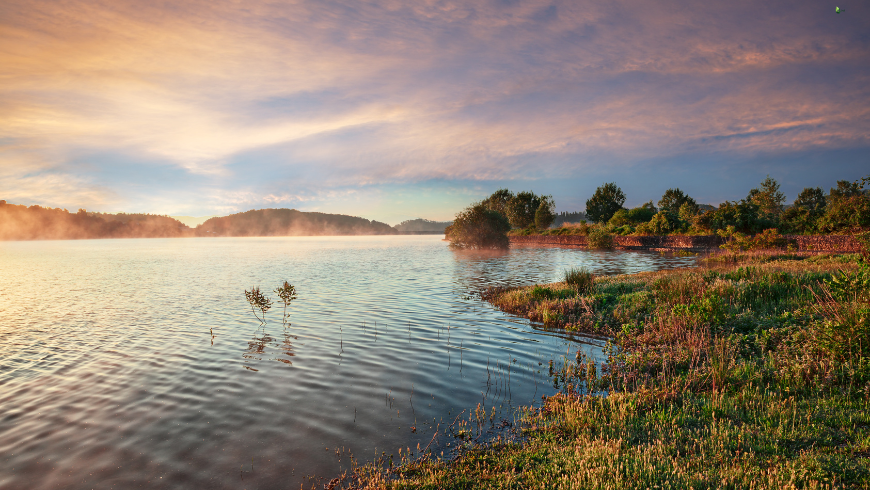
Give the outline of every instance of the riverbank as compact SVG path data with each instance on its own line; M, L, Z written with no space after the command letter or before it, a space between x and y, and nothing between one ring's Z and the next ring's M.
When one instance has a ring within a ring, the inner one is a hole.
M699 253L711 252L720 250L720 245L727 243L724 238L713 235L681 235L659 236L625 236L613 235L614 248L625 250L684 251ZM857 253L861 251L861 243L850 235L782 235L782 240L791 245L794 251L803 252L818 252ZM509 238L512 245L550 245L588 248L587 236L581 235L511 235Z
M528 407L518 412L512 435L488 444L468 444L450 460L407 454L393 470L359 467L354 485L389 488L870 488L870 273L862 270L857 255L753 254L711 256L705 267L597 278L589 289L562 283L490 290L483 297L499 308L558 328L610 336L607 361L601 366L571 352L549 365L552 380L561 393L545 400L541 408Z

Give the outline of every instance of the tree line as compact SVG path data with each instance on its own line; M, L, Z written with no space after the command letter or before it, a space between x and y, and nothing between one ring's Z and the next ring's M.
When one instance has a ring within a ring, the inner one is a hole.
M89 212L83 208L72 214L67 209L9 204L0 200L0 240L42 240L65 239L116 238L147 238L156 237L163 238L193 236L193 230L182 223L168 216L145 214L108 214Z
M453 225L445 231L454 248L505 248L509 246L508 234L575 234L662 235L676 234L699 235L730 233L756 234L766 230L774 230L778 233L800 234L856 233L870 228L870 189L865 189L870 183L870 176L854 181L840 180L827 194L819 187L803 189L791 205L786 205L786 197L776 180L768 176L759 186L751 189L745 198L738 201L726 201L717 207L701 204L679 188L668 189L657 203L650 201L634 208L625 208L626 194L614 183L605 183L586 201L585 220L574 224L563 222L557 230L547 230L557 217L552 196L539 196L529 191L514 193L507 189L499 189L490 196L458 213Z

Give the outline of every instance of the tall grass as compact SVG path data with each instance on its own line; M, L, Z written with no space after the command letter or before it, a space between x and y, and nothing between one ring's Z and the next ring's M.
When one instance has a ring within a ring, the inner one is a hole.
M577 291L581 293L588 292L593 287L594 281L594 275L588 268L574 268L572 267L564 272L564 282L572 287Z

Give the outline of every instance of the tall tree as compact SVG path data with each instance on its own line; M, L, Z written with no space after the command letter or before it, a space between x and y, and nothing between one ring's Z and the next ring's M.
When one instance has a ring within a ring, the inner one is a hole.
M677 214L683 204L688 203L693 208L695 213L697 213L697 202L692 198L687 195L679 188L673 188L666 191L658 203L660 210Z
M746 200L759 206L761 214L769 218L778 218L783 209L783 204L786 198L785 194L780 191L780 186L777 181L768 175L765 180L761 183L759 188L755 188L751 190Z
M524 191L516 194L509 202L507 206L507 216L511 225L515 228L527 228L531 226L535 223L535 214L541 202L541 198L530 191Z
M506 217L508 214L508 206L514 195L511 191L505 188L503 188L496 191L483 201L481 202L486 208L500 213Z
M826 205L826 198L824 192L819 186L815 188L806 188L802 190L794 202L794 207L803 208L812 213L823 213Z
M625 201L626 197L622 190L614 183L606 183L596 189L595 193L590 199L586 201L586 213L588 218L595 222L606 222L621 208Z
M836 201L845 198L860 196L862 195L862 185L857 182L851 182L844 180L837 181L837 188L830 188L830 197L831 201Z
M542 230L549 228L555 220L555 204L552 196L541 196L541 202L535 213L535 225L537 229Z

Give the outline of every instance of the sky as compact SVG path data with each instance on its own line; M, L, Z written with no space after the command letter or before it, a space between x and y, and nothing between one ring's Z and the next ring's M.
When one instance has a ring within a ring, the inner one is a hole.
M831 188L839 180L855 180L870 173L870 6L867 2L791 1L754 2L465 0L245 1L5 0L0 4L0 198L12 203L107 212L141 212L191 216L224 215L253 209L282 207L354 215L394 224L413 217L447 221L463 208L502 187L553 195L558 211L585 210L585 202L602 183L615 182L627 194L627 207L658 200L667 188L679 187L702 204L742 199L768 175L779 181L790 203L803 187Z

